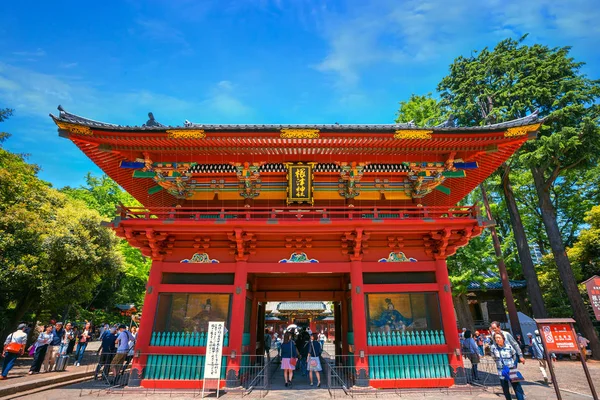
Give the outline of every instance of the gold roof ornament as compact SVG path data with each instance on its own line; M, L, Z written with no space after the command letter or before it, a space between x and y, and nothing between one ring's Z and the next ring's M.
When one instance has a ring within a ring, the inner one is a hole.
M317 139L321 136L319 134L320 130L316 129L281 129L280 134L280 138L285 139Z
M73 134L76 134L88 136L93 136L93 132L90 127L69 123L59 121L55 121L56 124L60 129L65 130Z
M166 131L169 138L174 139L203 139L206 137L206 133L202 130L178 129L171 129Z
M433 130L420 130L414 129L412 130L396 130L394 135L394 139L405 140L428 140L432 138Z
M535 123L537 124L533 124L524 126L508 128L504 133L504 137L516 137L523 136L536 131L540 129L541 123Z

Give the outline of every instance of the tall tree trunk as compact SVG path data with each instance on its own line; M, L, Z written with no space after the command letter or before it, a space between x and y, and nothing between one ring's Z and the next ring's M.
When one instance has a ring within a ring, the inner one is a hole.
M459 295L454 296L455 300L454 302L455 306L456 314L458 322L458 326L461 328L466 328L474 332L474 321L468 304L467 293L457 294Z
M502 253L500 241L494 225L489 228L492 237L497 263L507 307L512 332L515 337L518 334L522 336L521 327L519 322L518 315L508 275ZM487 193L483 183L479 185L482 192L482 197L486 211L487 216L489 220L492 220L492 215L487 196Z
M504 169L502 176L502 187L511 223L524 276L527 283L527 290L532 308L534 317L539 318L547 318L547 313L544 303L536 271L531 256L529 245L514 195L509 175L510 171L510 167L506 163L503 165Z
M538 198L542 218L560 277L568 298L578 326L583 334L590 342L590 346L594 359L600 359L600 342L578 288L576 280L569 260L566 253L556 218L556 212L552 203L549 191L549 187L544 176L544 171L535 167L531 167Z
M0 337L3 340L11 333L15 331L20 321L21 322L24 315L30 308L35 302L35 297L26 295L17 300L17 303L13 313L10 317L7 326L3 327Z

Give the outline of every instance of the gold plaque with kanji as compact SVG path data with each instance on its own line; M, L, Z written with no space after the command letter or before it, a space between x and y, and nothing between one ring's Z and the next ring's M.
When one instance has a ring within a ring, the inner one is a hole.
M294 203L308 203L313 204L313 167L314 163L302 164L304 163L294 163L296 164L286 163L288 186L287 191L287 204Z

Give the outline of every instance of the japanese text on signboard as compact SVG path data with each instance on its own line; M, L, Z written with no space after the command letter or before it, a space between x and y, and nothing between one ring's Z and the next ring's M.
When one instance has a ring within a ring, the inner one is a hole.
M540 334L544 342L547 351L553 353L566 353L579 352L577 342L570 324L540 324Z
M288 196L287 203L300 202L312 203L312 164L287 164L286 166L288 170Z
M221 367L224 332L224 322L214 322L210 321L208 326L205 365L204 379L219 379L221 375Z
M595 316L597 320L600 320L600 277L596 276L592 276L586 283L586 287L589 297L591 305L594 311Z

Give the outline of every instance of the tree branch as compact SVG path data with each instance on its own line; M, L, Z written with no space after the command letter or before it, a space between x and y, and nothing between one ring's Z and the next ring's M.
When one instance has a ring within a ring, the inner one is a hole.
M549 190L548 189L560 174L561 170L559 166L556 166L554 170L548 179L545 180L543 186L545 190Z

